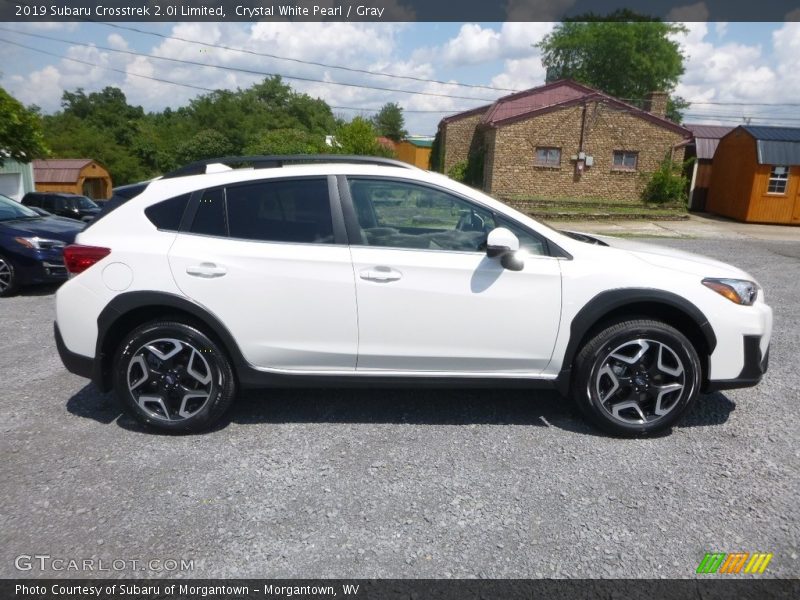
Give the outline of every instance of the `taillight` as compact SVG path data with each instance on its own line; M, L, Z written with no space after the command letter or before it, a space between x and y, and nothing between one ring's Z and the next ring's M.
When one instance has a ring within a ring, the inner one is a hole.
M63 255L66 268L70 274L77 274L84 271L110 254L110 248L79 245L67 245L63 251Z

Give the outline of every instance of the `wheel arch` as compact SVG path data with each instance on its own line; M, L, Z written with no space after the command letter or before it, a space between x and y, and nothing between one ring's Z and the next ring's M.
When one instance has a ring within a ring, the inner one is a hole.
M123 293L114 298L103 310L97 318L98 331L92 380L98 388L105 392L111 390L113 361L119 344L128 333L140 325L158 319L177 320L196 327L214 340L227 355L233 365L234 375L237 376L241 365L247 364L231 333L215 316L202 306L178 295L160 292L143 291Z
M711 325L703 312L692 303L679 295L662 290L644 288L606 290L593 298L576 314L570 326L570 336L556 384L558 391L566 396L569 391L573 361L580 350L599 330L620 319L647 318L663 322L673 327L685 335L693 345L699 356L702 370L701 377L705 381L708 371L708 361L717 344L716 336Z

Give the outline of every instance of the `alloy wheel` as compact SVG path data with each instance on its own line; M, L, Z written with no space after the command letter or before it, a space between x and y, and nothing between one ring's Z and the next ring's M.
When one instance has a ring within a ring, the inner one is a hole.
M603 409L614 419L629 424L650 423L663 418L678 405L687 385L687 373L681 360L668 344L650 339L637 339L628 341L609 352L599 361L592 384Z
M0 256L0 295L4 292L10 287L12 283L13 273L12 269L9 263L4 259Z
M151 417L163 421L179 421L187 419L197 414L205 407L215 390L212 368L202 351L185 341L172 338L160 338L146 343L133 354L128 364L127 375L128 389L133 399L143 411Z

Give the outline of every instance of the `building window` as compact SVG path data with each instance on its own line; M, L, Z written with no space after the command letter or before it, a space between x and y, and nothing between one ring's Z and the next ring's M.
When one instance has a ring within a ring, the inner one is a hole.
M561 155L561 149L552 147L537 147L536 149L535 166L542 167L560 167Z
M613 151L613 164L612 168L615 170L635 171L637 169L638 159L638 152L622 151Z
M789 168L788 166L773 166L770 174L767 192L771 194L785 194L786 192L788 178Z

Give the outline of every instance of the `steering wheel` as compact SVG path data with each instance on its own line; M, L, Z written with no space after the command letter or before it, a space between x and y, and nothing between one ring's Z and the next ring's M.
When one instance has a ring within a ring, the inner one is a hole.
M466 232L481 232L485 231L485 221L481 216L470 210L469 212L461 216L456 226L456 230Z

